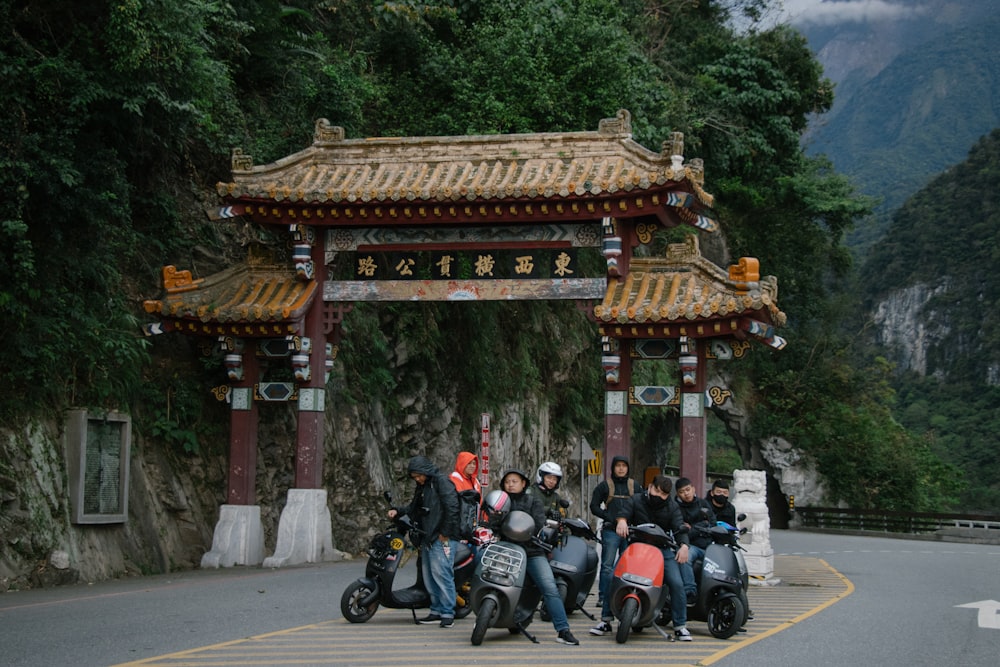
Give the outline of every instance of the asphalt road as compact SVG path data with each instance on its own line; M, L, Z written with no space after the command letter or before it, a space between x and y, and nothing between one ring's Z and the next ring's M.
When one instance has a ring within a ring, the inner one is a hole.
M824 561L853 583L854 592L822 610L752 639L731 653L700 664L755 666L873 664L885 667L920 665L1000 665L1000 630L997 612L959 605L1000 599L1000 546L962 544L774 531L771 540L776 555L796 555ZM363 571L364 560L312 565L276 570L245 568L188 572L0 595L0 664L12 667L65 665L108 666L327 622L340 617L339 602L341 591ZM394 646L394 632L449 632L411 625L398 611L375 617L385 623L381 646L366 645L374 652ZM616 650L613 641L602 638L607 646L586 642L580 647L562 647L568 664L608 664L604 650ZM524 662L530 643L496 642L491 652L510 652L511 662ZM469 662L471 649L463 638L444 662ZM627 647L656 645L630 642Z
M791 531L772 531L772 546L776 554L804 555L822 559L853 583L855 592L825 610L796 624L793 628L759 641L714 664L724 667L743 667L797 665L876 665L883 667L936 665L994 667L1000 663L1000 618L994 608L985 627L979 625L979 609L957 606L984 601L1000 601L1000 546L820 534Z

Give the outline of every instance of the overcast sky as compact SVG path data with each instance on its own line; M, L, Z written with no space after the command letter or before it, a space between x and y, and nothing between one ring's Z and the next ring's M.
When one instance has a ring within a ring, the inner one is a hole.
M864 22L914 16L922 12L921 4L912 0L906 3L890 0L784 0L784 15L780 21L800 26L808 24L832 24L852 22Z

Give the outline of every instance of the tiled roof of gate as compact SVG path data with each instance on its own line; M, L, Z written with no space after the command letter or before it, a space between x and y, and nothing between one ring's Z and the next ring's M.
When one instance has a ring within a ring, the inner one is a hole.
M345 139L343 128L331 126L326 119L317 120L314 142L310 147L268 165L253 166L251 157L236 149L233 155L233 181L216 185L220 196L227 199L303 203L328 203L488 201L511 199L591 197L649 190L691 192L703 206L711 206L713 197L703 190L703 166L700 158L683 163L683 135L676 132L657 154L632 140L630 114L622 109L615 118L602 120L597 132L579 132L437 137Z
M309 305L317 293L317 282L313 280L303 281L296 279L295 273L287 267L241 264L203 279L193 280L189 271L178 271L172 266L163 267L165 294L163 300L149 300L144 303L145 311L169 318L224 323L268 323L296 321L304 317Z
M777 305L777 279L773 276L759 276L758 261L753 258L745 258L725 271L700 255L698 237L691 235L685 243L670 244L665 258L633 258L627 277L610 279L604 300L593 309L598 321L638 324L664 322L680 322L755 314L764 315L770 324L781 327L787 318Z

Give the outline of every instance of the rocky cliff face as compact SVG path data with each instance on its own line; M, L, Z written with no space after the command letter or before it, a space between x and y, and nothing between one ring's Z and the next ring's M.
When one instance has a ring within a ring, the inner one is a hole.
M191 455L174 451L140 433L134 434L130 471L129 520L126 524L78 525L71 523L66 456L63 450L61 421L51 421L0 435L0 591L30 587L95 580L197 567L204 552L210 549L219 506L225 501L227 455ZM381 493L388 491L401 502L408 500L413 490L405 470L410 455L425 454L449 474L459 450L479 451L480 429L462 429L453 415L454 398L436 392L423 382L419 391L390 399L396 403L388 410L384 399L358 405L332 399L327 411L325 478L333 523L334 547L349 553L362 553L371 537L383 527L386 505ZM579 466L571 461L576 444L551 440L549 405L540 397L522 404L509 405L492 417L491 463L493 483L504 468L517 465L532 475L539 462L549 459L563 462L565 476L561 491L572 501L572 513L589 517L579 499ZM293 485L294 415L290 406L268 406L261 423L256 491L264 525L266 554L273 553L280 514L289 488ZM226 447L211 447L217 453Z
M924 377L928 372L928 353L931 348L942 343L949 335L949 327L939 318L935 318L925 307L932 298L946 292L948 288L946 280L935 286L919 284L892 292L873 308L872 320L876 327L875 341L887 351L900 370L910 370ZM935 373L942 374L939 368Z

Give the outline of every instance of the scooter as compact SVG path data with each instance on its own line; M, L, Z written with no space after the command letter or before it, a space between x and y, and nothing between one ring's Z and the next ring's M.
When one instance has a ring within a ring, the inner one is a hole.
M393 590L393 584L398 568L406 562L413 548L407 541L407 536L417 531L410 517L402 514L397 514L389 528L384 532L375 536L369 546L365 576L354 581L345 590L341 599L341 610L344 618L353 623L364 623L372 618L380 605L392 609L410 609L415 623L417 623L416 610L430 607L430 596L424 584L421 563L422 555L418 553L416 582L410 587ZM458 619L468 616L472 609L469 603L469 593L475 562L473 551L467 543L453 541L452 552L456 590L456 602L455 615ZM384 497L391 504L391 497L387 492Z
M713 541L708 546L703 559L693 564L694 573L698 588L696 603L688 608L688 620L705 621L712 636L721 639L728 639L739 631L748 620L749 608L746 592L747 579L745 562L741 567L741 547L738 542L739 529L724 522L718 522L716 526L705 530ZM669 618L669 605L665 605L665 614L658 623L665 625Z
M632 629L639 630L651 624L669 600L669 592L664 580L664 563L662 549L676 547L674 539L656 524L641 524L629 528L628 544L615 566L613 578L608 593L611 597L611 611L619 621L616 637L617 643L625 644ZM666 638L671 639L660 627L656 629Z
M596 619L584 606L597 576L599 559L594 543L600 540L587 522L579 518L567 518L559 520L558 541L550 553L550 564L563 603L568 615L578 609L592 620ZM542 620L549 620L543 605L541 613Z
M471 586L471 607L477 617L470 641L475 646L480 646L489 628L506 628L512 634L522 634L534 643L539 641L526 630L541 599L541 593L531 580L527 572L528 556L522 544L536 538L534 520L528 513L514 510L504 517L500 525L498 539L488 544L481 552Z

